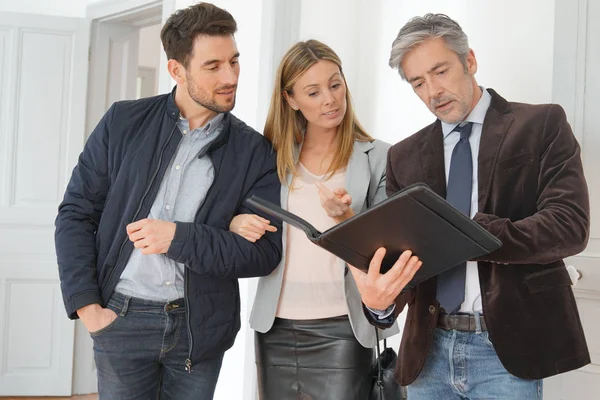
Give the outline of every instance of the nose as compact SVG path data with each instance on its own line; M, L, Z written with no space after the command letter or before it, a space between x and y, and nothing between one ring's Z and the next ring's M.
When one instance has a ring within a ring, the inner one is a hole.
M335 102L335 98L332 93L331 90L325 90L324 93L324 97L325 105L329 105Z
M432 99L439 97L443 92L443 90L442 86L436 83L435 80L432 80L427 84L429 97Z
M222 70L221 79L221 85L226 86L232 86L237 85L239 73L239 69L235 67L230 65L226 65Z

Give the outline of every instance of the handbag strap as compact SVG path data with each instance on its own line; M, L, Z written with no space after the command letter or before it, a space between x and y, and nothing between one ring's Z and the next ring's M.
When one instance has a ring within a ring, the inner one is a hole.
M377 384L381 389L383 386L383 369L381 363L381 353L379 341L379 335L378 330L379 329L375 328L376 338L377 361ZM387 348L386 339L384 339L384 349Z

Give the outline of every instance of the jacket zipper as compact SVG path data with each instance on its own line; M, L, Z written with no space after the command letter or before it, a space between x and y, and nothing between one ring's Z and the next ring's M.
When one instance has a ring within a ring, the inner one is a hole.
M192 332L190 324L190 313L188 296L189 288L189 282L188 269L189 268L185 267L184 278L184 300L186 308L185 310L186 316L188 333L189 343L189 348L188 357L185 361L185 370L191 374L192 370L192 363L191 359L192 357L193 339Z
M169 142L170 142L177 127L177 124L175 124L167 140L163 146L160 153L158 165L154 172L151 180L143 195L139 205L134 215L133 220L134 221L136 220L140 212L145 199L147 196L160 170L162 162L165 149ZM129 239L127 236L120 247L115 267L110 273L107 282L108 283L101 292L102 297L108 288L112 286L111 281L117 266L122 254L123 250Z
M190 307L188 298L189 286L188 268L187 265L185 269L184 278L185 282L184 299L186 307L186 315L188 332L189 342L189 350L188 357L185 361L185 368L188 373L192 373L192 364L191 357L192 359L193 339L192 332L190 322ZM194 220L195 221L202 207L206 200L209 196L214 186L217 179L217 174L218 170L215 168L215 175L213 181L206 194L204 199L200 205L196 214ZM214 160L211 154L209 152L209 157L213 166L215 165ZM199 157L203 157L210 149L207 150L207 151L199 155Z

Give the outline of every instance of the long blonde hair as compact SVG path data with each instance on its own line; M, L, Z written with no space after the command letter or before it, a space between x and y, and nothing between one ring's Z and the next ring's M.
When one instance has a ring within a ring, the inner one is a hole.
M346 167L352 154L354 141L374 141L372 137L368 135L355 116L350 95L342 69L341 61L335 52L328 46L316 40L309 40L305 42L298 42L289 49L282 59L278 68L268 115L264 129L264 136L271 141L277 153L277 165L278 175L282 183L287 184L287 173L296 176L295 146L301 143L307 122L301 112L293 110L284 98L284 91L291 95L293 86L298 80L309 68L320 60L327 60L336 64L339 68L346 87L346 94L347 110L337 132L337 147L335 155L329 167L328 175Z

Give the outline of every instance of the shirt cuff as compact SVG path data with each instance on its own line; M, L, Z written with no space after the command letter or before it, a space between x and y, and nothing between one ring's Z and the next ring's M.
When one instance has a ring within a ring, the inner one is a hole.
M384 320L388 318L389 316L393 314L397 304L393 304L384 310L379 310L373 309L365 305L367 309L376 319L380 320Z

